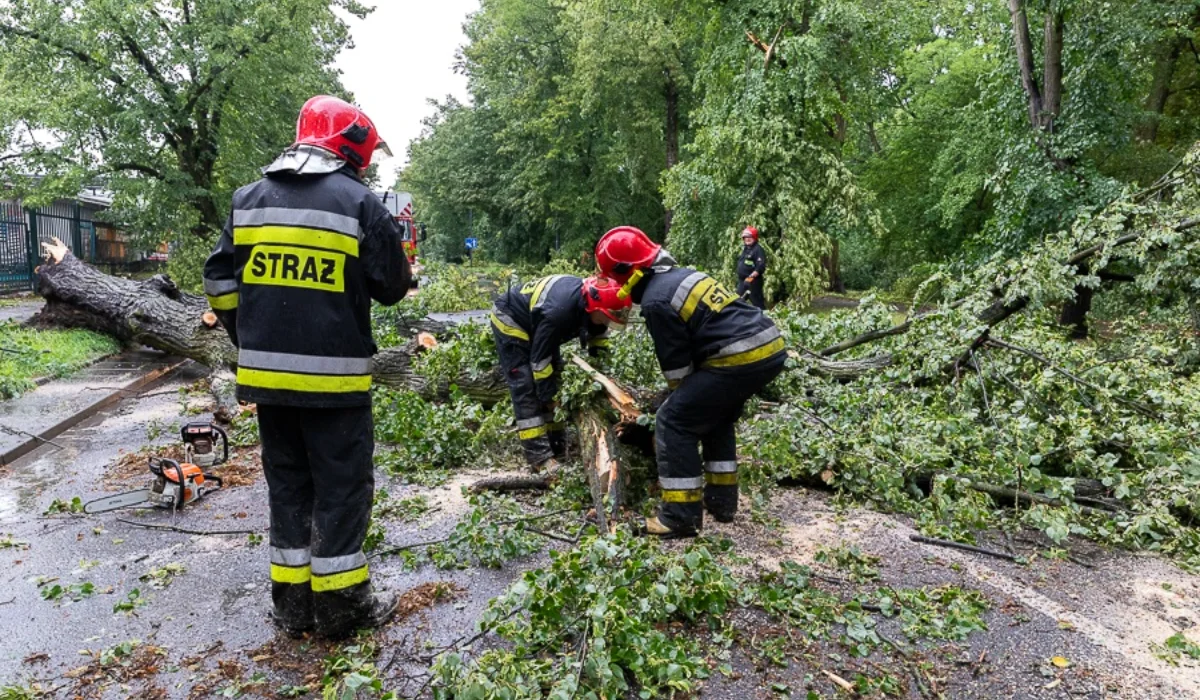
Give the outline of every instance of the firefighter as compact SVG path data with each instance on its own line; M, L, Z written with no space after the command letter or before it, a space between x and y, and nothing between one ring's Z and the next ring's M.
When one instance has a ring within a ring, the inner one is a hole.
M738 259L737 274L739 281L737 292L740 297L748 299L749 303L760 309L765 309L765 304L763 290L764 283L763 278L766 266L766 253L758 242L759 236L758 230L752 226L747 226L742 233L742 241L745 246Z
M387 150L371 120L356 107L334 97L317 96L305 103L298 118L296 142L264 170L264 178L235 191L231 216L204 269L204 285L210 304L238 349L237 397L257 405L263 463L269 491L270 555L274 623L292 637L310 631L332 638L385 623L397 609L397 596L373 594L363 546L374 494L372 409L370 395L372 355L377 351L369 324L371 299L390 306L401 300L410 288L411 272L401 244L402 230L362 179L376 149Z
M618 299L620 285L608 279L593 277L585 279L568 275L551 275L510 290L496 299L490 318L501 367L510 390L519 435L527 462L537 471L554 471L565 450L564 426L554 421L553 403L562 366L559 346L578 337L592 356L605 354L609 344L608 327L610 323L623 323L624 314L632 304L628 299Z
M693 537L701 530L704 510L719 522L732 522L738 508L737 463L735 426L746 401L781 373L786 357L783 338L773 322L756 308L732 294L705 273L678 266L672 256L634 227L618 227L606 233L596 246L597 263L602 273L623 284L621 291L639 305L671 394L656 414L655 444L662 501L656 516L646 519L644 532L663 537Z

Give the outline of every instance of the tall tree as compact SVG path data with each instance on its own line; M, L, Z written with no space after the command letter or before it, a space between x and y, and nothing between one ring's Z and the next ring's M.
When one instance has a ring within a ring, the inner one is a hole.
M0 4L0 145L6 182L36 194L74 193L80 185L101 180L117 195L111 216L154 240L173 237L202 248L223 223L232 189L257 177L257 169L291 141L295 115L306 98L321 92L344 93L331 65L336 53L350 41L337 9L362 17L368 10L354 0L13 0Z

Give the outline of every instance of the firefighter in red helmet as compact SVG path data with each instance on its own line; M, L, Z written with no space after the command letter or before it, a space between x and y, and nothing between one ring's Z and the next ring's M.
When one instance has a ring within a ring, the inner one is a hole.
M382 625L397 609L397 597L373 594L363 545L374 493L372 411L370 393L374 344L370 322L371 299L390 306L401 300L409 289L411 274L394 218L361 179L376 150L387 150L371 120L358 108L332 96L310 98L299 113L296 142L264 170L264 178L236 190L230 217L204 269L204 285L210 304L238 349L237 394L240 400L256 404L270 507L270 566L274 624L293 637L311 631L326 637L342 637L359 628Z
M754 226L747 226L742 233L742 240L744 247L738 259L737 274L739 281L737 292L741 297L746 299L755 307L761 309L765 308L763 276L765 272L767 259L766 254L759 242L759 232Z
M561 345L577 337L592 356L605 356L609 345L608 326L613 323L622 324L631 302L619 297L620 283L601 277L580 278L568 275L550 275L511 289L496 299L490 319L501 367L510 390L519 436L527 461L535 471L554 471L565 449L564 426L554 421L553 405L563 364L559 351Z
M601 272L622 282L622 293L640 306L668 387L674 390L656 413L655 445L662 501L657 514L645 522L646 533L664 537L692 537L701 530L704 511L720 522L732 522L738 507L736 424L746 401L781 373L786 357L783 338L773 322L759 310L728 291L705 273L678 266L672 256L635 227L620 227L605 233L595 251Z

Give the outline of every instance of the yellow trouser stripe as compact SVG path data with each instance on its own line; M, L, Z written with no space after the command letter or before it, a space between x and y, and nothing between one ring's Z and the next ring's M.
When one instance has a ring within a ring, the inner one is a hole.
M715 285L715 281L711 278L705 278L697 283L692 289L680 311L680 316L686 323L694 313L700 301L710 290Z
M239 367L237 373L237 383L242 386L258 388L320 393L336 393L367 392L371 386L371 375L313 375L263 370Z
M321 592L345 589L369 580L369 568L365 565L352 570L329 575L312 575L312 588L314 592Z
M553 374L554 370L553 365L547 365L546 367L540 370L534 370L533 375L536 380L543 380L549 378Z
M710 473L705 474L706 483L711 485L734 486L738 485L738 476L736 472L732 473Z
M724 367L744 365L760 361L770 357L784 350L785 344L783 338L777 338L767 344L745 352L706 361L703 366L710 367Z
M309 582L312 577L310 564L298 567L292 567L273 563L271 566L271 580L274 582L290 584L301 584Z
M232 310L238 308L239 298L239 292L230 293L218 296L209 296L208 299L212 309L222 311Z
M547 426L544 425L519 431L519 439L524 440L533 439L547 434L548 430Z
M264 244L273 245L295 245L341 252L355 257L359 256L359 242L356 237L311 228L266 225L266 226L245 228L234 227L234 243L239 246Z
M490 318L491 322L496 329L502 333L525 341L529 341L530 337L523 329L505 323L498 319L495 313L492 313Z
M691 489L687 490L662 490L662 501L672 503L690 503L702 500L703 494L702 489Z

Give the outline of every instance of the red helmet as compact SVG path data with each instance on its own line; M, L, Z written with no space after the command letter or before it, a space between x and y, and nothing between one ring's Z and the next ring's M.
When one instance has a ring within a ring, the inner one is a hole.
M596 247L597 264L604 275L624 284L635 270L649 268L655 261L662 247L654 242L641 230L630 226L622 226L610 230L601 237Z
M296 145L305 144L316 146L329 151L358 168L365 168L369 166L375 150L380 149L391 155L386 143L381 140L373 122L358 108L336 97L321 95L309 99L301 109L297 123Z
M592 276L583 280L582 293L585 300L585 310L589 313L596 311L600 311L615 323L624 324L628 309L632 306L632 299L627 295L620 294L623 285L615 280L600 276Z
M755 227L751 226L747 226L742 233L743 238L748 235L752 237L753 241L757 243L759 238L759 232Z

